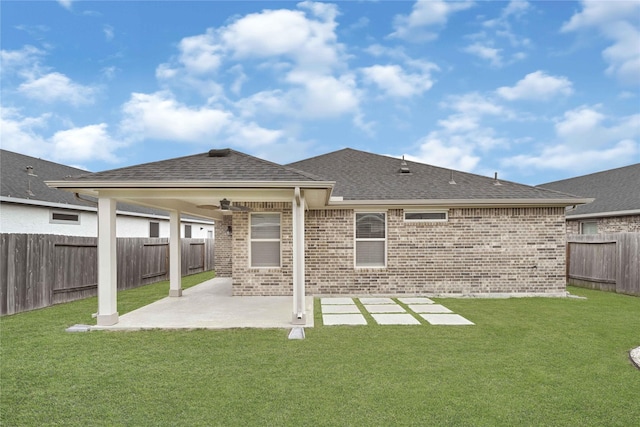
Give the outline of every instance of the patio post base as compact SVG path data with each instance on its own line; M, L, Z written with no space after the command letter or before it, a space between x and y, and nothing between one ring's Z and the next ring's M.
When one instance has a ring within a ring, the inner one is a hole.
M306 314L302 313L300 317L297 313L293 313L292 316L292 324L297 325L305 325L306 323Z
M117 324L119 320L119 316L118 312L117 312L110 314L106 315L98 314L97 317L97 325L100 326L111 326Z
M182 295L182 289L170 289L169 294L170 297L181 297Z

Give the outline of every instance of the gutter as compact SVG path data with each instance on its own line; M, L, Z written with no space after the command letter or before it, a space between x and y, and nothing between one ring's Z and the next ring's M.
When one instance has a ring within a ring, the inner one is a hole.
M205 181L123 181L93 181L89 180L77 181L66 180L62 181L45 181L45 184L51 188L106 189L124 189L128 188L145 189L158 189L177 188L181 189L202 188L210 189L215 188L236 188L247 189L256 188L289 189L297 187L312 189L331 189L335 186L335 181Z
M623 216L640 215L640 209L636 209L634 210L615 211L605 212L601 212L586 214L579 214L573 215L567 214L566 217L567 220L576 219L599 218L602 217L616 217Z
M340 198L331 198L327 207L342 207L384 206L390 208L401 208L409 206L450 207L563 207L589 203L595 200L590 198L570 198L548 199L421 199L399 200L343 200Z

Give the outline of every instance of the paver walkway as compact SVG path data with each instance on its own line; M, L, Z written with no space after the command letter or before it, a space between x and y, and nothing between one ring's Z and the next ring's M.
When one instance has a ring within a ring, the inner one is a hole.
M430 299L425 297L405 297L396 299L383 297L364 297L358 299L365 311L380 325L418 325L422 324L419 319L423 319L431 325L474 325L474 323L443 306L435 303ZM343 297L321 298L321 306L323 325L368 325L367 320L353 298Z

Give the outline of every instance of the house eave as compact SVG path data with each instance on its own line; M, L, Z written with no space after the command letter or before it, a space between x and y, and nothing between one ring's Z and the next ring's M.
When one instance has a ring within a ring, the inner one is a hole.
M66 180L62 181L45 181L45 184L52 188L77 189L153 189L174 188L183 189L216 188L241 189L252 188L258 189L263 188L291 189L296 187L314 189L332 189L336 182L331 181L220 181L201 180L197 181L192 180L188 181L166 181L162 180L146 181L105 181L99 180L93 181L87 180L79 181Z
M548 199L419 199L397 200L340 200L336 198L332 198L328 204L328 207L344 208L351 207L358 208L372 206L391 208L401 208L411 206L430 207L453 208L479 207L564 207L588 203L595 199L580 199L570 198Z
M640 209L635 209L633 210L612 211L608 212L601 212L585 214L577 214L573 215L569 214L566 215L567 220L573 220L594 218L609 217L615 217L636 215L640 215Z

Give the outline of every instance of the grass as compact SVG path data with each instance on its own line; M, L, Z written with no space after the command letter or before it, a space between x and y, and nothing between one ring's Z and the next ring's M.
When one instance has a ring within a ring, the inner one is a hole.
M628 351L640 344L640 298L574 288L572 293L588 297L584 300L539 298L492 300L438 299L439 303L475 322L477 326L322 326L316 306L316 328L306 330L306 340L287 340L287 331L250 329L218 330L65 333L63 328L76 323L87 323L97 303L94 298L1 318L0 425L7 426L53 425L194 425L381 425L595 425L635 425L640 413L640 373L628 360ZM120 293L119 308L124 312L168 294L168 284L159 284Z

